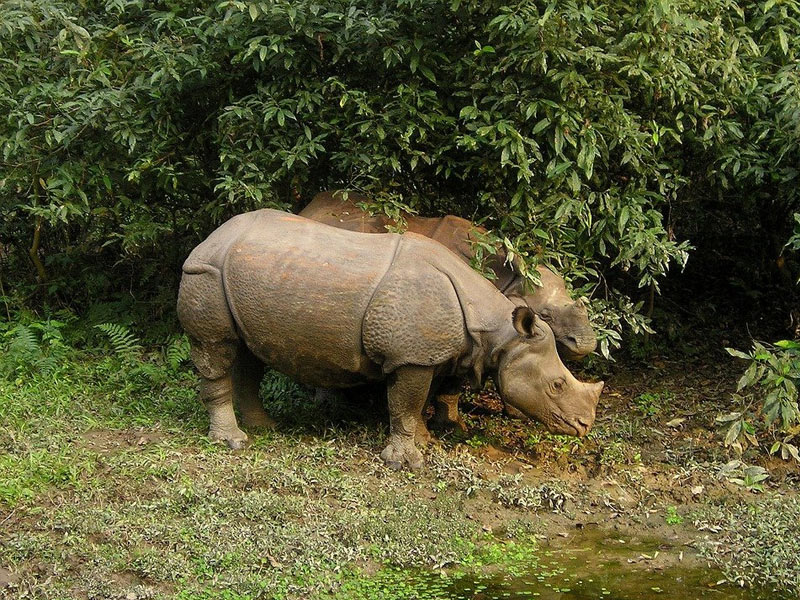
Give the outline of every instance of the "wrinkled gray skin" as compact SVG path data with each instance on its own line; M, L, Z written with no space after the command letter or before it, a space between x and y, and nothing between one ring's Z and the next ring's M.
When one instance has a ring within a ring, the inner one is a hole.
M431 240L412 234L367 235L344 231L279 211L261 210L231 218L194 249L184 264L177 309L179 318L191 341L193 360L201 376L200 396L210 414L210 438L225 441L233 448L240 448L248 438L239 428L233 408L236 401L246 425L266 425L270 423L257 394L264 363L308 385L334 389L385 380L390 417L390 439L381 456L389 466L419 468L423 458L413 442L434 375L470 375L479 382L485 373L493 375L503 399L527 416L543 422L552 432L584 436L592 426L602 385L577 382L560 361L551 329L527 307L517 307L453 254Z
M487 261L487 268L497 276L491 283L517 305L527 305L551 327L556 340L559 354L565 359L580 360L595 350L597 343L596 336L591 326L585 306L579 301L572 300L567 291L563 278L544 266L537 266L542 285L531 290L525 288L525 280L506 261L506 257L502 250ZM345 201L341 193L321 192L298 214L302 216L343 229L368 233L385 233L388 227L396 224L383 214L370 215L356 205L368 201L367 197L351 191ZM435 240L454 252L469 265L474 257L473 244L477 235L485 234L486 230L462 218L451 215L438 218L428 218L405 214L407 230ZM460 381L449 379L438 383L438 394L434 403L435 413L432 423L437 428L456 426L466 429L458 413ZM507 405L506 412L519 418L519 413Z

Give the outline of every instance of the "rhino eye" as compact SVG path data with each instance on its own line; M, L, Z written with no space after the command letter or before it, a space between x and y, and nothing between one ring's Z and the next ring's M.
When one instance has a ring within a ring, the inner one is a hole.
M559 394L563 392L565 384L565 380L563 378L559 378L552 382L551 387L554 393Z
M552 313L550 311L545 309L540 312L539 315L543 320L549 324L552 323L553 319Z

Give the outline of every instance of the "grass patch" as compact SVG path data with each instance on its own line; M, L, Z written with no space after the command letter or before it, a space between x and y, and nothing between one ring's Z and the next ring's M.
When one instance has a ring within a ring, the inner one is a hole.
M566 469L595 461L609 469L639 464L629 456L640 448L636 437L619 434L620 420L601 425L585 440L534 433L541 430L495 414L479 415L480 428L458 443L446 442L426 450L426 469L420 474L388 471L378 457L388 432L382 409L365 395L342 403L311 399L309 391L275 374L266 378L261 389L269 396L268 409L281 423L276 431L254 432L247 450L235 453L207 439L208 416L196 399L196 378L191 371L154 356L102 356L74 353L47 372L16 370L12 378L0 380L0 587L5 571L14 574L10 587L0 591L12 597L23 591L36 598L161 598L237 600L247 598L455 598L474 592L489 565L500 566L508 577L533 560L532 534L541 532L546 513L557 513L559 531L570 528L566 514L595 510L597 497L562 476ZM529 439L528 449L565 465L563 470L530 477L530 455L518 461L492 447L500 441L523 449ZM761 564L754 558L743 567L754 582ZM791 586L788 567L775 576ZM462 589L468 572L474 578L471 590ZM755 533L742 529L742 546ZM790 562L790 553L771 555ZM491 536L502 531L504 541Z
M415 568L467 563L486 535L479 522L465 518L465 512L486 513L487 505L518 512L511 520L523 520L530 509L542 506L540 490L511 477L488 480L479 473L473 455L437 447L428 451L429 475L388 472L377 457L387 435L385 424L355 421L356 411L341 415L330 407L318 406L300 389L277 377L265 381L286 420L276 432L257 432L246 452L234 453L206 439L207 419L195 397L196 379L189 371L170 371L154 362L131 363L115 358L81 355L50 374L33 373L0 382L0 494L0 565L16 574L15 589L35 590L36 597L173 597L186 599L307 598L333 593L366 565L398 565Z

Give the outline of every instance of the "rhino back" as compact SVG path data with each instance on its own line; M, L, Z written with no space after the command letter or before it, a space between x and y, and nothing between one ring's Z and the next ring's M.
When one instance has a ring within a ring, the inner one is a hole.
M387 233L386 225L392 224L386 215L371 215L359 208L356 203L368 201L367 197L355 192L349 192L346 201L340 193L330 192L320 192L313 197L311 201L298 215L342 229L366 233Z
M227 299L236 323L248 347L266 363L306 383L317 385L345 385L358 382L374 374L375 367L364 353L361 338L362 320L373 292L391 264L398 242L398 236L359 235L329 227L287 213L265 210L257 211L255 221L229 248L223 267L223 280Z
M193 249L185 261L182 268L183 272L188 274L208 272L210 270L220 270L231 245L241 238L257 221L256 212L248 212L233 217L214 230L206 239Z
M434 228L429 224L423 224L418 232L431 238L453 251L467 264L471 264L475 256L474 244L480 236L487 233L486 229L460 217L452 215L447 215L440 218L427 220L435 221ZM490 281L500 290L505 290L511 283L517 279L517 275L511 267L506 264L506 256L503 250L499 249L496 254L488 256L484 265L486 269L494 273L496 278ZM409 230L415 230L409 222Z

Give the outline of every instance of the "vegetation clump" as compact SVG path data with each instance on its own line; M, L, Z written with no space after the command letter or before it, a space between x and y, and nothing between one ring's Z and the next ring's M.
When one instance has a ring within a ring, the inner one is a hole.
M646 331L647 302L670 266L684 266L693 244L717 243L728 262L771 277L798 277L792 257L792 214L798 214L797 153L799 2L713 2L560 4L414 0L393 5L373 1L268 3L231 0L207 4L193 2L10 0L0 4L0 51L6 67L0 73L0 161L0 206L6 302L12 306L66 304L81 313L99 299L111 300L131 291L161 314L170 310L179 266L191 247L229 215L262 206L298 208L320 189L355 188L372 192L378 206L411 207L426 215L454 213L483 222L494 230L493 240L530 263L550 261L563 270L580 294L591 298L604 354L618 342L625 322L636 332ZM743 285L764 283L748 274Z
M705 546L704 554L722 567L728 579L742 585L751 585L755 582L765 582L779 589L796 593L800 586L800 502L796 496L773 495L753 504L721 505L707 508L700 514L700 521L704 527L718 530L721 534L721 543Z

